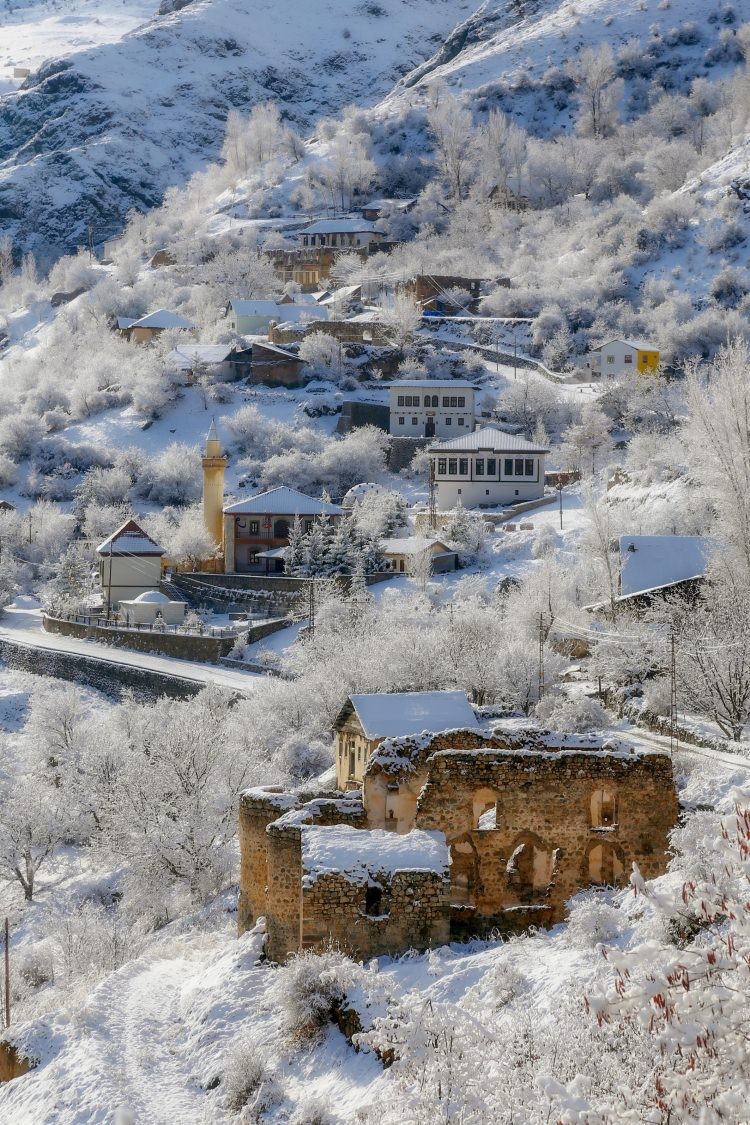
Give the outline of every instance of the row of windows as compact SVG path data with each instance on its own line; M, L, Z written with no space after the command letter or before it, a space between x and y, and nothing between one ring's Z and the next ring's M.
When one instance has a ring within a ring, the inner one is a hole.
M505 477L529 477L535 475L535 461L531 458L504 458L503 463L503 473ZM463 476L469 474L469 458L438 458L437 465L438 475L459 475ZM476 458L475 463L475 476L495 476L497 472L497 458Z
M442 396L442 408L464 408L466 404L466 400L465 396ZM399 395L397 398L397 407L420 407L420 395ZM439 396L426 394L424 397L424 406L430 408L435 408L439 406Z
M449 427L452 423L452 418L448 417L442 420L442 423ZM457 425L461 427L465 425L465 420L462 416L457 419ZM415 416L411 416L411 425L419 425L419 419ZM405 425L405 417L399 415L398 420L398 425Z

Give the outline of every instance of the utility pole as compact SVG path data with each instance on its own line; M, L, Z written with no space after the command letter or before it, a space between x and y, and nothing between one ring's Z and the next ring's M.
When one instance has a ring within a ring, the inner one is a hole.
M308 594L308 632L310 640L314 637L315 623L315 597L314 580L311 576L309 579Z
M93 260L94 256L93 224L89 223L88 226L88 245L90 260Z
M429 466L429 522L431 530L435 530L437 526L437 519L435 489L435 461L431 456Z
M514 382L517 378L517 326L514 325L513 335L514 355Z
M539 645L538 668L538 699L542 700L544 692L544 626L543 613L540 613L539 624Z
M559 507L560 529L562 532L563 528L563 486L562 477L558 474L558 485Z

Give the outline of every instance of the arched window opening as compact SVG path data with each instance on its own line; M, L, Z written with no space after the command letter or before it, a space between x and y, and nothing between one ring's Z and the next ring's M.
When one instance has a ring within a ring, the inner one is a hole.
M623 864L614 847L610 844L602 843L593 847L589 853L588 861L589 871L589 878L591 883L601 885L616 885L622 882L624 871Z
M553 876L555 853L539 847L531 840L525 840L516 845L506 865L506 873L509 885L515 889L522 901L527 901L546 893Z
M591 798L591 825L596 828L612 828L617 822L617 815L616 798L613 790L608 787L600 787L593 792Z
M468 837L454 842L451 846L451 905L456 906L472 907L476 905L476 897L479 878L479 864L476 850Z

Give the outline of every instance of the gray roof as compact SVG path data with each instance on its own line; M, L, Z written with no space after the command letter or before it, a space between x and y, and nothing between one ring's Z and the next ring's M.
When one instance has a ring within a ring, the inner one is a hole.
M342 218L340 219L331 219L319 220L298 232L302 234L362 233L384 233L372 223L361 218Z
M509 434L494 427L484 427L444 442L434 444L429 447L429 452L439 452L457 450L474 451L478 452L483 451L494 453L515 452L544 454L550 452L547 448L515 435Z
M268 514L293 516L298 515L343 515L343 509L335 504L309 496L287 486L279 486L226 506L223 512L235 514Z

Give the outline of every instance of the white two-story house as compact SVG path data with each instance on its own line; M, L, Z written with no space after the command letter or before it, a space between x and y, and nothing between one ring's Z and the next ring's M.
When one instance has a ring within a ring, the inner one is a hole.
M452 380L403 380L390 383L390 435L404 437L428 437L447 438L473 431L475 424L475 402L476 390L471 384Z
M437 508L442 511L450 510L460 501L465 508L501 506L541 498L544 492L546 448L492 427L485 427L432 446L428 450L434 469Z

